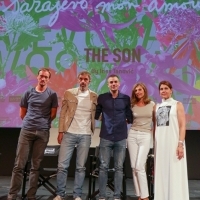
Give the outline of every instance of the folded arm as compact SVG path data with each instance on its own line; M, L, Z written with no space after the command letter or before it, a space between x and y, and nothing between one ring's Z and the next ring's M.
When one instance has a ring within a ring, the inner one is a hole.
M97 100L97 104L96 108L95 117L96 120L101 120L102 116L102 107L99 101L99 97Z
M27 108L23 107L20 107L20 116L22 120L23 120L23 119L25 116L27 112Z
M56 118L57 108L58 107L54 108L51 108L51 120L55 119Z

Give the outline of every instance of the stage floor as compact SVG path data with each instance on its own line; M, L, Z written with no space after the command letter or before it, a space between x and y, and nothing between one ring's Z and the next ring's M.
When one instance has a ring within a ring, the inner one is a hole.
M189 186L190 200L200 200L200 180L189 180ZM4 176L0 176L0 200L6 200L6 196L8 192L9 188L10 180L11 177ZM46 188L42 187L41 186L38 190L37 195L37 199L40 200L51 200L54 198L53 197L50 192L47 191ZM126 181L127 193L127 200L137 200L137 199L134 194L133 184L131 179L127 179ZM73 178L69 177L71 178L68 178L67 187L67 192L68 198L67 196L66 200L72 200L73 186ZM83 190L83 194L82 199L85 200L87 199L88 189L88 178L86 178L84 183ZM110 200L114 199L112 197L113 194L111 190L107 189L107 196L109 200ZM54 186L55 184L56 186L56 182L55 178L50 180ZM96 188L98 188L98 184L97 183ZM19 196L21 193L20 191Z

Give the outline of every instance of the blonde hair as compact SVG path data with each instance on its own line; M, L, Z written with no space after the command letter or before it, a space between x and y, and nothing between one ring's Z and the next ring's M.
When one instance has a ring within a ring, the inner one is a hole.
M149 104L151 100L152 99L149 99L148 95L148 91L145 85L146 84L140 83L138 83L134 85L132 90L131 99L131 105L132 107L140 100L136 97L135 92L136 87L141 86L144 91L144 95L143 100L145 105Z

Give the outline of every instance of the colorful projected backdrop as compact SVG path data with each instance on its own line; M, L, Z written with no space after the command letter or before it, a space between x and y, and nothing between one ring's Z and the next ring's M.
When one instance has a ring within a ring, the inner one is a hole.
M104 0L73 0L0 0L0 7L0 121L0 127L20 127L22 122L18 116L20 99L25 90L36 84L36 77L38 69L43 66L48 66L53 71L49 86L57 92L60 100L66 89L76 86L76 78L78 71L87 70L92 73L92 80L90 88L100 94L108 90L105 79L109 74L114 73L119 75L121 79L121 92L130 95L133 85L137 82L142 82L147 85L150 97L156 102L160 101L157 86L159 81L168 80L174 85L174 98L184 103L187 119L187 129L200 129L200 123L200 10L200 2L189 0L166 1L162 0ZM53 122L53 126L57 128L58 118Z

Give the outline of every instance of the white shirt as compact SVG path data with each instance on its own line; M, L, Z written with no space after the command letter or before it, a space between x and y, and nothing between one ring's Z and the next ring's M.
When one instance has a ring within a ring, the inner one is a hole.
M81 92L79 89L78 94L76 97L78 99L78 103L77 108L75 112L75 114L71 124L67 132L77 134L92 134L91 125L91 113L92 103L90 99L90 94L89 90Z

